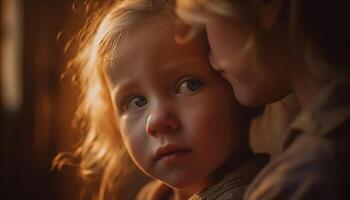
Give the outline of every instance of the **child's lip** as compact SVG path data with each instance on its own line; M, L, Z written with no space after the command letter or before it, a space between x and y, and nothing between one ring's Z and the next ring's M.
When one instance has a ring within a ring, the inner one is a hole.
M186 147L179 145L168 144L168 145L163 146L158 148L155 153L155 161L159 160L166 156L173 155L171 154L184 153L188 153L192 151L192 150Z

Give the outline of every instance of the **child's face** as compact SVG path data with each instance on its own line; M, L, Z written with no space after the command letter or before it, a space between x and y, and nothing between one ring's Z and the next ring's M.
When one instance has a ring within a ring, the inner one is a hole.
M291 62L286 63L285 56L286 49L283 49L287 46L280 36L274 32L265 32L261 30L257 30L257 25L250 24L249 22L238 19L232 19L225 17L213 16L206 25L207 34L211 49L210 57L213 67L217 70L232 84L237 100L245 105L252 106L261 105L275 101L281 98L289 93L291 88L289 84L288 69L286 66Z
M236 149L237 137L235 133L236 102L233 95L231 86L216 72L209 65L207 58L207 49L204 40L196 39L190 43L182 45L177 44L174 40L175 35L181 29L172 24L172 18L166 15L160 15L142 22L141 26L130 30L129 35L121 41L118 47L120 51L114 65L107 72L111 94L115 107L122 137L128 151L133 160L144 172L153 177L161 180L173 187L190 189L197 192L208 183L210 175L221 165L230 158Z

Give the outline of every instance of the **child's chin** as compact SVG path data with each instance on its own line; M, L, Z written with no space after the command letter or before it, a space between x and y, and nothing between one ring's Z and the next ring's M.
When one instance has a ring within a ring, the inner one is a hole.
M168 185L168 186L173 188L176 189L183 189L189 186L190 185L191 185L190 181L187 179L182 179L179 177L175 178L169 178L163 179L163 182Z
M192 178L194 177L188 176L185 178L181 179L179 178L175 180L164 180L165 183L170 187L176 190L188 190L195 191L198 189L197 193L198 191L199 193L202 187L200 186L203 185L198 183L201 181L194 181L196 180Z

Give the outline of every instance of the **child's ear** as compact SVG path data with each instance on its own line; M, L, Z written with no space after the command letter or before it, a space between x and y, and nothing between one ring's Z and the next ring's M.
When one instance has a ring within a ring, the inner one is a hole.
M259 10L260 20L260 25L261 25L263 29L268 31L272 29L275 25L280 15L282 8L282 6L285 0L265 0L263 4ZM262 1L264 0L260 0Z

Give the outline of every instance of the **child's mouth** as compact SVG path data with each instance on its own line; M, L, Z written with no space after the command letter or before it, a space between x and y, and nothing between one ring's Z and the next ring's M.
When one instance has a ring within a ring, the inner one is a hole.
M166 146L158 148L155 154L155 161L162 160L169 160L167 161L175 160L185 155L186 155L192 151L191 149L186 148L174 145L166 145Z

